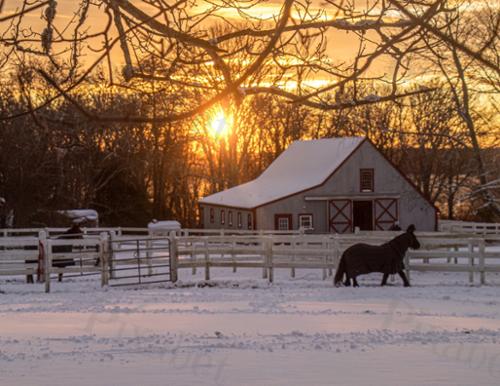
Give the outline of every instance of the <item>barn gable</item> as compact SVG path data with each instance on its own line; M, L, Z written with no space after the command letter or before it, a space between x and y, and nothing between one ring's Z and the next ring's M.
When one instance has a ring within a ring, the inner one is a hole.
M388 229L397 223L404 227L414 222L419 230L434 230L436 225L436 216L437 210L401 172L369 141L364 141L350 156L346 158L341 166L322 184L289 197L266 204L256 210L256 219L259 229L276 229L276 216L280 217L292 213L291 226L293 230L300 226L301 217L309 216L315 231L340 233L353 232L355 225L363 229L362 224L356 224L355 212L368 212L368 218L364 219L371 223L371 227L365 229L381 230ZM373 189L364 192L361 185L361 174L363 170L373 171ZM357 221L363 223L363 218Z

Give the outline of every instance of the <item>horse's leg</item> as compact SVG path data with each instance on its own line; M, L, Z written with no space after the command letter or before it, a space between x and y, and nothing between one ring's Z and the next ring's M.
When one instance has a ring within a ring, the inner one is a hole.
M64 274L60 273L58 275L58 282L62 282L63 275Z
M344 286L350 287L349 286L351 285L351 281L349 277L346 275L346 278L344 282Z
M387 283L387 279L388 281L389 274L384 273L383 276L382 283L381 281L381 286L385 286Z
M410 287L410 284L404 271L403 272L402 270L398 272L399 275L403 281L404 285L404 287Z
M354 277L352 278L353 282L353 287L359 287L359 285L356 279L356 277Z

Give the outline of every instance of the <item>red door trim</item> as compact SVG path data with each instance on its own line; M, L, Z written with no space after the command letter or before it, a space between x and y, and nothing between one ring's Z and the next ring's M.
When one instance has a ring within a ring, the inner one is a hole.
M383 224L390 224L391 227L394 223L398 221L399 216L398 209L398 200L391 198L379 198L374 200L374 211L376 215L375 220L375 226L376 230L386 230L383 226ZM389 219L382 220L383 215L388 215ZM380 208L382 212L376 212ZM387 202L384 206L383 202ZM394 212L390 211L394 208Z
M341 233L352 232L352 200L343 199L341 200L329 200L329 229L334 232ZM334 210L335 215L332 215L332 206ZM344 219L338 217L340 216Z

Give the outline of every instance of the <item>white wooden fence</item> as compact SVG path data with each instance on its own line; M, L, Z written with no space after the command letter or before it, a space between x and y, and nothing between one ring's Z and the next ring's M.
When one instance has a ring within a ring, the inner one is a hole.
M294 235L303 234L303 232L298 230L282 231L251 230L231 229L198 229L184 228L175 232L177 235L186 236L214 236L237 235L242 235L246 236L253 235ZM104 232L108 233L112 232L118 236L140 236L147 235L151 233L157 234L161 234L162 230L155 230L152 232L149 228L133 227L88 227L90 228L83 227L81 232L85 235L98 235ZM0 228L0 237L16 237L29 236L36 237L40 231L44 231L48 237L55 236L63 234L68 228L61 228L49 227L47 228ZM167 234L171 233L167 230Z
M0 275L7 275L11 276L18 275L36 275L39 265L38 261L39 257L40 239L39 237L17 237L15 238L0 238Z
M36 276L39 281L45 284L46 293L50 291L51 281L51 274L72 274L83 275L89 273L97 273L102 276L107 261L104 257L108 247L108 236L104 232L99 236L88 236L82 239L49 239L44 231L40 231L37 237L32 236L12 237L0 237L0 275L7 276Z
M399 232L368 232L356 235L296 235L292 236L278 235L256 236L203 236L171 237L175 239L174 247L171 254L177 269L190 268L194 274L198 268L204 269L206 281L211 278L210 267L228 267L235 271L239 268L263 268L263 277L273 281L274 269L285 268L290 270L291 277L295 276L295 269L322 269L324 280L335 269L344 250L355 243L362 242L379 245L393 238ZM474 283L474 274L479 274L481 284L485 284L486 272L500 272L500 250L487 250L486 244L491 242L491 237L487 239L471 235L467 239L457 235L432 232L416 233L421 245L421 249L408 251L405 260L407 275L414 271L467 272L469 277L469 282ZM494 238L495 243L500 246L500 238Z
M43 247L43 280L45 284L45 291L50 293L51 279L51 274L77 274L82 275L86 273L100 273L103 285L104 281L106 268L106 260L104 257L108 247L108 239L107 235L103 233L100 237L90 237L82 239L47 239L41 243Z
M40 231L44 231L47 237L51 237L63 234L69 228L59 228L50 227L46 228L4 228L0 229L0 237L17 237L28 236L37 237ZM149 232L148 228L130 227L88 227L90 228L83 227L81 232L85 235L92 235L97 236L104 232L107 233L112 232L120 236L125 235L147 235Z
M348 235L276 234L254 232L243 234L228 234L195 235L189 231L174 231L162 239L157 236L124 234L123 230L119 233L114 229L97 235L88 232L84 239L51 239L41 230L37 236L0 237L0 275L33 275L40 274L45 283L46 292L50 291L51 274L80 274L91 273L100 274L102 285L108 284L110 272L114 269L113 249L120 243L135 242L143 248L147 258L151 257L147 252L154 243L163 242L168 239L172 281L176 281L179 269L190 269L194 274L199 268L204 270L206 280L211 279L211 267L226 267L234 270L246 268L262 268L262 277L274 281L274 269L288 269L293 277L297 269L320 269L324 280L333 273L344 250L354 243L362 242L379 245L393 238L398 232L363 232ZM414 271L463 272L468 274L469 282L473 283L478 274L480 284L485 283L487 273L500 271L500 236L492 235L481 236L470 234L465 236L455 233L428 232L416 234L422 246L420 250L408 252L405 258L408 276ZM70 246L70 252L61 251L61 247ZM63 265L68 260L73 261L75 265ZM128 259L121 259L119 264L126 264ZM152 273L150 268L145 274Z
M439 230L443 232L471 233L481 235L500 235L500 223L471 222L448 220L439 220Z

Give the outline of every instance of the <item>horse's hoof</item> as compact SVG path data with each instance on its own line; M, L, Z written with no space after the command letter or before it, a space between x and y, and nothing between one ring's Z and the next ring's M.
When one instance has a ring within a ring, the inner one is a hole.
M411 287L411 285L409 284L404 284L404 287Z

